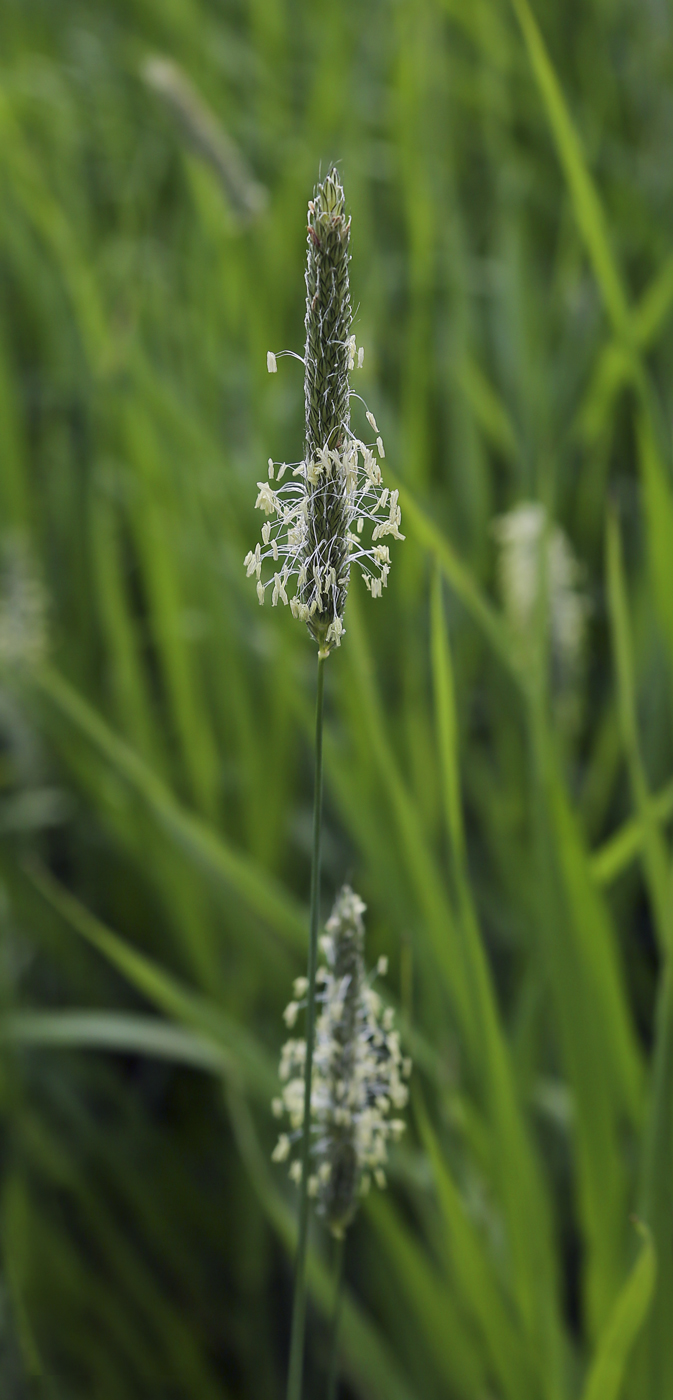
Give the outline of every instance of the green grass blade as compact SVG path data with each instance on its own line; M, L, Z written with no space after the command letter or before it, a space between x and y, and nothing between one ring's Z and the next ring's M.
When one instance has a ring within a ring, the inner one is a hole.
M650 1232L640 1224L643 1242L638 1258L616 1301L612 1312L600 1337L583 1392L583 1400L619 1400L622 1390L624 1375L632 1347L648 1313L653 1297L656 1275L656 1256Z
M610 885L635 860L643 848L646 837L645 831L638 818L632 818L623 824L601 847L594 851L590 858L590 866L593 877L598 885ZM652 797L650 808L652 818L659 823L666 824L673 815L673 781L663 789Z
M264 1053L245 1029L237 1025L216 1006L181 984L179 980L106 927L66 890L43 868L33 865L25 870L26 877L34 888L74 931L94 947L124 976L133 987L165 1014L219 1046L227 1060L229 1075L239 1076L267 1100L277 1087L275 1071Z
M414 1097L415 1114L423 1143L432 1167L434 1183L446 1233L446 1267L455 1280L457 1293L479 1332L499 1387L512 1400L520 1400L539 1393L528 1345L501 1293L495 1269L469 1216L443 1156L435 1134L416 1089Z
M35 1011L22 1011L5 1014L0 1020L0 1040L20 1046L97 1049L132 1055L147 1055L198 1068L213 1074L231 1074L232 1059L214 1044L185 1028L162 1020L127 1012L61 1010L53 1012Z
M158 824L182 850L216 881L233 890L254 912L292 946L305 948L307 934L303 912L274 879L263 872L242 853L234 851L201 819L186 811L146 763L107 726L99 714L53 669L43 668L36 677L36 684L41 694L105 759L141 799Z
M531 65L541 96L570 192L576 219L587 248L608 314L618 335L628 342L632 330L628 301L612 250L603 208L587 166L579 137L569 113L563 92L536 21L527 0L511 0L526 44Z
M468 568L460 559L444 535L419 506L411 492L404 486L398 484L392 472L387 468L387 478L393 486L397 485L400 493L400 500L407 528L427 550L436 556L443 574L492 647L496 654L518 685L521 685L521 675L514 659L512 646L506 626L496 611L475 582Z
M366 1315L349 1291L345 1289L341 1322L342 1372L366 1394L385 1400L413 1400L416 1395L412 1385L402 1373L390 1348L374 1324ZM294 1257L297 1231L295 1213L281 1195L273 1180L258 1140L253 1120L247 1105L239 1095L230 1091L226 1099L239 1151L268 1220L290 1257ZM333 1297L333 1282L330 1269L314 1249L309 1248L307 1270L309 1292L324 1318L331 1317Z
M669 861L661 832L654 819L641 755L637 726L634 670L619 528L614 511L609 511L607 526L607 588L617 674L619 706L624 745L627 756L633 796L644 838L644 863L653 916L661 950L671 947L671 903Z
M643 502L648 534L648 559L655 601L666 645L668 649L669 666L673 672L673 496L658 446L647 401L641 405L637 420L637 435L638 455L643 491Z
M667 1400L673 1386L673 1339L670 1322L673 1305L673 1260L670 1249L670 1241L673 1230L673 1195L670 1188L673 1175L673 971L669 949L659 984L656 1010L652 1086L642 1147L639 1187L639 1213L651 1232L657 1252L658 1278L656 1294L638 1353L638 1396L645 1400Z

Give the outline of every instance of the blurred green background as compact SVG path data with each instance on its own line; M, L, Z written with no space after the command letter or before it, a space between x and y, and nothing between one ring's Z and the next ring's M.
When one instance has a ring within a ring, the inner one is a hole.
M4 0L0 14L0 443L1 1397L76 1400L271 1400L284 1394L296 1193L269 1157L276 1136L269 1109L291 980L304 970L311 817L315 648L285 610L260 609L241 560L259 536L253 496L267 458L297 460L303 441L302 369L288 359L268 378L266 350L302 350L306 203L320 171L337 159L352 217L352 295L366 364L356 383L384 431L388 485L401 484L405 535L381 602L352 582L344 644L328 661L323 912L344 878L368 901L368 962L389 955L388 988L415 1063L407 1137L391 1159L389 1192L368 1199L349 1235L341 1363L344 1395L382 1400L667 1400L673 1395L673 987L668 967L671 920L673 573L672 395L673 337L673 19L655 0L414 0L86 0ZM495 517L537 501L547 522L530 557L526 617L500 596ZM306 1396L324 1395L331 1266L329 1242L314 1232ZM558 610L579 596L586 643L570 672L559 654ZM571 568L556 580L550 544L560 526Z

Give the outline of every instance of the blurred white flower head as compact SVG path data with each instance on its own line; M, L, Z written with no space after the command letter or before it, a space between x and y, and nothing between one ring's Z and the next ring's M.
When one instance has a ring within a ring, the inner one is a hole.
M542 583L546 589L546 628L549 642L553 693L568 700L578 682L583 659L590 602L582 589L583 571L563 530L558 525L548 524L547 512L541 503L524 502L496 520L492 528L499 547L498 568L499 584L506 616L519 645L522 663L527 664L536 633L536 622Z
M355 1214L359 1198L368 1191L372 1180L384 1188L388 1143L400 1137L406 1125L398 1115L407 1102L411 1061L403 1057L391 1007L386 1009L372 984L376 973L365 975L363 955L365 906L349 886L342 887L320 944L326 962L318 970L318 1004L311 1092L312 1166L307 1188L335 1236L341 1237ZM293 1146L300 1143L303 1128L306 1041L291 1038L282 1049L279 1073L283 1092L271 1104L276 1118L289 1118L289 1130L281 1132L272 1159L277 1162L290 1160ZM292 1026L300 1009L307 1003L292 1000L284 1016ZM288 1167L291 1180L301 1181L301 1164L297 1158ZM294 984L295 995L305 994L304 978ZM376 966L381 974L388 962L383 957Z
M36 573L28 545L21 534L10 533L0 543L0 669L31 667L43 660L47 651L46 596Z

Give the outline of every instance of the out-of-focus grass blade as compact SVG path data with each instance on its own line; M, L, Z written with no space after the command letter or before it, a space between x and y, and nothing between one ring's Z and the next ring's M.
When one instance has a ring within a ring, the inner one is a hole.
M641 349L647 349L653 344L664 327L673 309L673 254L667 257L659 271L652 279L632 313L633 331L636 342Z
M2 337L0 335L0 450L3 466L0 488L3 519L5 526L26 527L30 518L30 498L27 474L26 447L18 405L17 387L13 380L10 360Z
M644 498L656 599L669 651L669 661L673 668L673 589L672 585L673 497L664 470L655 435L651 390L638 356L633 322L626 293L610 245L605 217L596 189L588 170L577 134L570 118L562 91L527 0L512 0L527 46L531 63L544 103L571 194L578 224L588 250L614 331L632 360L632 377L640 401L637 422L638 454L644 489ZM655 307L669 293L655 297Z
M54 1012L36 1011L9 1012L0 1018L0 1039L21 1046L42 1046L107 1050L130 1055L145 1055L165 1059L219 1075L232 1073L232 1057L213 1043L186 1029L154 1017L147 1017L128 1012L63 1010Z
M153 712L139 662L139 646L136 621L126 592L120 556L119 523L115 507L102 489L94 490L90 511L92 550L99 603L99 612L107 643L112 697L119 722L130 741L164 776L160 759L161 733L157 715Z
M48 189L40 169L14 115L8 95L0 88L0 157L11 181L11 187L31 223L60 268L71 300L86 352L95 373L103 372L109 367L111 348L104 316L94 277L66 215Z
M541 34L527 0L511 0L525 40L531 64L544 104L561 163L563 167L573 203L576 218L590 256L606 308L616 332L627 342L631 336L631 323L628 303L611 247L602 206L586 164L580 141L568 111L562 89L548 54Z
M645 831L638 818L632 818L623 824L603 845L593 852L590 858L590 868L597 885L609 885L629 866L642 850L645 839ZM651 798L651 816L657 823L665 824L673 815L673 781Z
M196 804L212 819L217 811L217 750L197 668L191 650L177 624L184 611L183 583L176 560L173 523L177 508L171 497L170 487L162 468L160 445L152 419L136 401L125 413L125 446L136 474L131 513L138 554L142 565L150 608L150 623L166 680L166 687L182 749L184 764Z
M144 1350L147 1383L156 1367L156 1356L167 1355L171 1376L181 1377L184 1385L207 1400L218 1400L222 1393L213 1373L177 1303L158 1286L137 1242L121 1229L112 1211L80 1173L69 1149L37 1115L29 1112L21 1126L22 1143L40 1165L43 1176L78 1204L88 1237L102 1253L115 1285L113 1307L118 1319L118 1335L124 1334L131 1357Z
M497 451L509 461L515 460L518 448L516 433L510 416L505 405L476 360L470 357L464 361L459 373L459 380L464 392L470 403L478 423L487 439Z
M597 1335L611 1307L623 1269L623 1231L628 1199L627 1165L621 1145L624 1119L639 1129L642 1119L642 1068L615 937L608 911L591 876L581 837L559 773L553 743L543 724L537 736L537 765L543 804L536 814L536 834L540 863L540 902L538 916L546 934L550 982L565 1072L576 1102L573 1138L577 1200L585 1242L584 1284L590 1334Z
M670 1247L673 1230L673 1193L670 1188L673 1177L673 963L669 947L660 979L655 1012L655 1037L651 1091L642 1146L638 1202L639 1214L651 1231L657 1252L658 1266L657 1290L637 1353L638 1400L667 1400L673 1390L673 1333L671 1327L673 1308L673 1258Z
M161 827L190 857L213 877L235 891L260 918L293 946L302 948L306 941L306 925L300 908L272 878L252 863L243 853L235 852L201 819L185 811L162 782L136 753L107 726L99 714L53 668L44 668L35 676L38 690L103 756L141 799Z
M599 1019L607 1057L603 1062L623 1106L637 1123L641 1117L642 1064L627 998L615 933L604 900L591 876L588 858L577 823L558 771L557 763L548 735L541 740L546 755L540 760L544 766L550 815L555 833L555 847L576 931L576 947L593 992L595 1016Z
M541 1370L549 1395L560 1394L560 1379L556 1367L558 1360L558 1319L556 1315L549 1223L535 1163L518 1105L509 1052L501 1028L494 989L471 892L467 868L461 810L452 668L441 594L439 568L434 575L431 605L431 653L439 749L448 833L452 844L459 899L459 917L465 948L474 1017L483 1046L482 1069L487 1087L488 1116L493 1130L494 1172L498 1175L513 1261L512 1291L528 1328L537 1333Z
M487 1255L484 1245L466 1212L465 1207L442 1154L435 1135L416 1089L414 1096L415 1115L419 1126L420 1134L432 1167L435 1187L446 1230L446 1267L456 1280L457 1294L474 1319L498 1384L511 1400L520 1400L539 1393L529 1348L502 1296L494 1268Z
M471 1022L465 970L449 900L423 834L422 827L388 739L386 726L376 687L357 600L354 592L349 599L349 645L347 653L356 689L359 719L388 797L400 837L400 853L406 865L420 907L423 911L434 954L467 1039L477 1054L475 1029Z
M617 674L620 717L634 800L644 837L644 863L653 916L662 953L671 948L671 897L669 861L661 831L654 819L641 755L637 727L634 671L619 527L614 511L609 510L607 526L607 588Z
M376 1233L378 1245L395 1275L418 1327L423 1347L428 1349L433 1357L444 1386L466 1399L485 1391L488 1372L479 1342L436 1269L425 1254L414 1233L401 1224L388 1201L377 1194L372 1196L367 1205L367 1216Z
M401 1372L392 1353L373 1322L369 1320L347 1288L343 1302L341 1325L342 1370L365 1394L385 1400L415 1400L416 1393L407 1379ZM295 1215L274 1184L260 1146L250 1111L242 1098L230 1090L227 1095L227 1103L239 1151L266 1216L288 1253L293 1257L296 1246L297 1230ZM333 1303L333 1281L330 1271L314 1249L309 1248L307 1276L310 1293L323 1316L330 1317Z
M475 582L468 568L458 557L450 543L436 525L430 521L409 490L397 482L391 470L387 468L386 479L399 490L402 508L407 525L419 541L436 557L445 577L492 646L495 652L517 684L521 686L521 674L515 661L508 631L503 621Z
M613 413L616 395L633 377L633 361L618 341L611 341L601 352L579 411L577 425L580 434L591 447L606 429ZM673 308L673 256L669 256L632 311L632 331L635 344L641 352L647 351L656 341L665 326Z
M649 565L657 609L668 649L669 665L673 673L673 497L659 450L650 413L646 401L639 411L637 423L638 456L643 486L643 498L648 529Z
M441 578L437 565L433 577L431 599L431 649L438 741L445 813L448 832L457 860L462 866L465 856L465 844L458 762L458 740L453 679L441 593Z
M33 864L25 870L26 878L67 924L96 949L124 976L133 987L166 1014L220 1046L228 1063L228 1074L240 1077L267 1100L277 1086L276 1074L267 1057L244 1028L237 1025L216 1006L182 985L176 977L139 952L106 927L66 890L42 867Z
M647 1315L653 1297L656 1275L656 1255L649 1230L640 1223L639 1228L643 1242L638 1258L616 1301L611 1314L601 1334L583 1391L583 1400L619 1400L626 1368L632 1347Z

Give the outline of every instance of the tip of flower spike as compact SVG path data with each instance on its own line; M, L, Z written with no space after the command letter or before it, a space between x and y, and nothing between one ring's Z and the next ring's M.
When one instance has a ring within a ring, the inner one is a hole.
M269 350L267 353L267 369L269 373L277 373L277 362L275 354Z
M325 180L318 187L314 201L315 205L321 205L323 210L329 215L339 214L343 212L344 202L344 193L336 167L332 167Z

